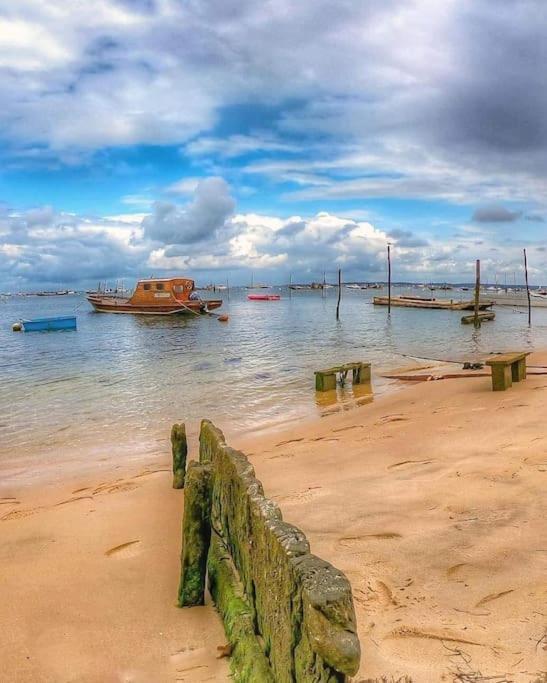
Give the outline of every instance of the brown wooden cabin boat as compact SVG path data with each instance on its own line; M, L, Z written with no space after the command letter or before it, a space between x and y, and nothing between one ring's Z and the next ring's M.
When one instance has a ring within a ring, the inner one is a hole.
M220 307L223 300L190 299L190 295L195 289L194 281L186 278L152 278L139 281L131 297L122 297L97 291L89 294L86 298L97 312L140 314L151 315L169 315L181 313L194 313L207 312Z

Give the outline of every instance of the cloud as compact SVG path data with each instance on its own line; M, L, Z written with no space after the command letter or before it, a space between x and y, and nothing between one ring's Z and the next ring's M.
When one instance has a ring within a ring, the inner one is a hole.
M132 239L140 234L139 223L132 217L106 218L87 217L54 211L49 206L21 212L14 212L4 208L0 213L0 282L5 285L31 289L46 284L57 287L60 283L76 285L100 279L129 277L144 260L148 252L143 244L135 245Z
M526 220L530 222L537 222L542 223L546 222L546 221L545 217L541 214L537 213L531 213L524 216L525 220Z
M388 232L389 237L396 241L397 245L401 247L414 248L428 246L429 242L428 241L413 234L411 231L399 229L395 229Z
M206 156L217 155L221 157L230 158L242 156L255 152L297 152L300 148L295 144L285 143L281 141L277 141L268 136L261 137L257 136L242 135L238 134L223 138L201 137L187 144L184 149L184 153L190 156Z
M394 278L402 280L437 280L470 281L473 276L475 259L480 257L485 273L522 272L522 246L509 240L492 250L486 227L466 226L452 239L431 238L425 241L410 230L399 228L383 230L368 221L325 212L285 217L254 213L227 214L210 209L208 199L227 198L225 183L206 183L189 204L175 209L175 220L169 211L167 219L158 211L144 217L140 214L93 217L54 211L48 207L16 212L3 207L0 211L0 291L57 287L63 284L79 288L96 285L98 280L125 278L128 282L148 274L186 274L202 282L228 277L233 284L248 283L251 271L274 283L286 283L291 273L294 281L319 279L325 270L330 278L341 267L346 279L385 279L386 244L391 241ZM540 282L547 274L547 262L543 261L544 248L541 241L529 242L530 252L538 254L530 264L531 277ZM159 216L159 234L150 235L145 226L150 219L157 229ZM203 228L199 235L194 232L194 220ZM187 240L199 238L199 248ZM224 208L234 206L231 199ZM203 208L203 216L195 207Z
M497 206L493 205L478 208L473 212L472 220L484 223L501 223L514 222L522 216L521 212L514 212L502 206Z
M153 209L153 213L144 219L142 225L145 237L166 244L189 244L213 238L224 226L227 219L232 214L235 207L235 202L230 195L229 188L226 182L221 178L212 177L201 181L197 184L193 200L183 207L167 202L155 202Z

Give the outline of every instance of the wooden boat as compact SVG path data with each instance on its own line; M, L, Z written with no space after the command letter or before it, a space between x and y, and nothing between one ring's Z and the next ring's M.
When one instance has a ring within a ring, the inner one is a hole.
M204 300L190 295L195 292L195 285L193 280L185 278L152 278L139 281L131 297L121 297L110 294L105 294L99 291L88 295L87 299L97 312L102 312L153 315L166 315L207 312L220 307L223 300Z
M271 294L249 294L246 299L253 301L276 301L281 299L281 295Z
M397 297L391 297L391 306L396 307L425 308L429 309L452 310L474 310L474 301L457 301L450 299L432 299L428 300L409 298ZM389 302L389 297L384 296L372 298L374 305L382 305L387 306ZM493 302L480 301L479 306L479 310L486 310L492 306Z
M55 317L49 317L34 319L24 319L19 322L20 328L22 332L39 331L74 330L77 330L77 323L76 316L59 316Z
M482 312L478 314L478 318L480 322L489 321L495 319L495 313L492 311L488 312ZM462 316L461 321L462 324L474 324L475 314Z

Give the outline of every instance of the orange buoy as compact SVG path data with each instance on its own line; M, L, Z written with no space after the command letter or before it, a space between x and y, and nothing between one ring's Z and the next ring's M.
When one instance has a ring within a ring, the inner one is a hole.
M224 314L218 316L218 321L221 322L226 322L229 320L229 316Z

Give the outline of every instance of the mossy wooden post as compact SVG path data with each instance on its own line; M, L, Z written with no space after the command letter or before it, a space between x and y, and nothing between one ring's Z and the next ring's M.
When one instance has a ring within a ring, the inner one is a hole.
M187 472L184 499L184 515L182 533L181 573L178 598L179 607L203 605L204 599L207 559L210 544L211 532L211 499L212 465L190 461Z
M336 389L336 373L327 371L315 371L315 385L316 391L322 392Z
M173 464L173 488L178 489L184 488L187 453L187 441L185 428L185 424L174 424L171 431L172 456Z

